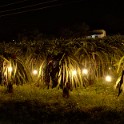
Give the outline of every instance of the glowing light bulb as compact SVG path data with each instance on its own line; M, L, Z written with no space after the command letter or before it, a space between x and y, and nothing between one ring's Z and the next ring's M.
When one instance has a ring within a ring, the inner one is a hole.
M72 74L74 77L77 73L77 71L75 70L74 71L73 69Z
M112 67L107 68L110 70L112 70Z
M8 71L11 72L12 72L13 68L12 70L12 67L8 67Z
M37 70L33 70L33 74L36 75L38 74L38 71Z
M112 81L112 77L109 75L108 74L105 78L105 79L107 82L111 82Z
M86 75L88 74L88 71L85 67L82 71L83 74Z

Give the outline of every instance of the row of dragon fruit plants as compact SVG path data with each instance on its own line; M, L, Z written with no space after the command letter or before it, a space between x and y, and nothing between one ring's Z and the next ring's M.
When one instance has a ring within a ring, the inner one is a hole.
M85 87L92 84L97 80L100 79L104 82L106 81L110 82L117 79L120 75L123 68L123 58L124 53L123 44L124 41L122 36L112 36L101 39L87 39L83 38L69 39L62 39L31 41L25 41L10 43L12 42L6 43L1 43L0 46L0 84L7 87L7 91L12 92L13 89L13 85L21 85L26 83L30 83L40 87L54 88L55 87L63 88L68 82L72 88L81 87Z

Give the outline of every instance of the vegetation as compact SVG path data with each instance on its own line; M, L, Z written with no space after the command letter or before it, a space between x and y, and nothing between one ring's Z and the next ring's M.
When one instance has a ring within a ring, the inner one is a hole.
M0 107L0 111L1 123L10 123L8 122L17 123L29 123L34 122L41 123L54 122L59 123L74 122L72 121L80 122L91 123L92 121L100 123L102 121L104 123L103 119L107 118L108 123L116 121L118 123L123 122L122 116L124 115L123 111L123 100L120 96L117 100L116 90L113 89L116 81L121 74L123 69L124 53L124 37L119 35L114 36L110 36L100 39L99 38L93 39L80 38L72 39L55 39L49 40L45 39L39 40L33 40L29 41L25 40L12 43L1 43L0 46L0 100L1 98ZM107 75L111 75L113 78L112 83L108 86L104 78ZM2 113L6 110L6 117ZM63 98L64 96L69 99ZM7 117L9 120L4 119ZM10 117L11 112L12 116ZM16 119L13 117L16 116Z
M113 88L114 82L108 84L104 83L98 82L93 85L86 88L77 88L72 91L70 91L70 97L67 99L62 97L62 90L56 88L44 89L38 87L34 87L33 85L26 84L22 86L15 86L14 84L14 92L11 94L7 94L6 91L5 87L1 86L0 89L0 123L2 124L19 123L27 124L25 123L35 123L39 124L42 123L46 124L51 123L60 124L73 123L71 124L78 123L82 123L86 124L93 123L99 123L106 124L104 123L112 124L110 123L122 124L124 121L123 117L124 115L123 108L124 110L124 102L123 95L120 95L120 97L117 97L117 93L116 92Z
M68 82L72 88L81 87L86 86L100 78L101 78L108 74L112 74L115 78L118 77L119 72L123 71L123 67L122 63L124 50L123 47L123 43L124 41L122 36L116 35L118 36L112 36L101 39L87 39L83 38L69 39L58 39L52 40L34 41L23 41L12 43L5 43L0 45L1 50L0 54L1 68L1 74L3 79L2 83L6 84L10 91L11 91L13 84L23 84L28 82L30 83L34 83L39 86L43 87L43 85L48 87L52 86L53 88L57 86L58 87L63 88ZM82 68L87 68L90 73L85 77L82 73ZM32 73L33 69L37 75L33 75Z

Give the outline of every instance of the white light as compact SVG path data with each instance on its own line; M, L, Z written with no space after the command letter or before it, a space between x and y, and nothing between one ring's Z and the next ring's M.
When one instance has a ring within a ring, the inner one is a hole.
M36 75L37 75L38 71L37 70L33 70L33 74Z
M12 72L13 68L12 70L12 67L8 67L8 71L11 72Z
M77 71L75 70L74 71L73 69L72 74L74 77L77 73Z
M107 82L111 82L112 80L111 76L109 75L108 74L105 78L105 79Z
M88 74L88 71L85 67L82 71L83 74L86 75Z
M109 71L110 70L113 68L109 67Z

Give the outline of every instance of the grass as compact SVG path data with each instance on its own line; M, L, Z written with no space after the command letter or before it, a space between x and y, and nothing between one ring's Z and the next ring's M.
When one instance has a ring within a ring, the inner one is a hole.
M25 84L21 86L14 86L14 93L8 94L5 87L0 86L0 124L24 124L31 123L29 124L54 123L60 124L71 123L82 123L86 124L93 123L109 123L114 123L119 124L124 122L123 115L124 117L124 104L123 94L117 98L117 91L113 88L115 82L111 84L108 84L102 81L98 81L97 83L86 88L77 88L70 92L70 97L67 99L62 97L62 89L45 89L28 84ZM0 63L7 62L5 69L7 73L8 64L13 65L14 73L12 71L12 78L8 78L8 82L14 84L18 82L18 85L29 82L35 81L30 73L32 69L39 68L39 76L48 78L47 71L45 71L47 63L49 63L48 57L49 55L56 56L63 54L62 58L58 61L61 68L59 70L59 79L61 84L61 80L72 83L73 86L82 84L84 82L88 83L83 77L81 73L76 73L79 75L75 76L75 80L71 80L73 75L70 76L70 70L76 69L80 72L82 67L88 68L90 75L91 81L89 80L90 84L95 79L107 74L117 75L114 78L118 77L118 74L114 72L118 69L120 73L123 68L123 55L124 51L123 46L123 37L108 37L101 39L71 39L65 40L60 39L51 41L47 40L39 42L23 41L19 43L15 44L9 43L0 44ZM44 78L37 83L45 82ZM1 70L5 68L1 65ZM111 66L111 69L107 68Z
M68 123L76 124L74 123L85 124L95 123L103 124L107 123L108 124L120 124L124 122L124 97L122 93L119 98L118 96L117 98L117 93L114 89L112 84L103 84L97 83L97 84L90 86L85 89L86 88L77 88L72 91L70 91L70 96L68 99L62 97L62 90L60 89L44 89L27 84L26 84L22 86L14 86L14 92L11 94L7 94L6 91L5 87L1 86L0 87L0 124L28 124L26 123L35 124L33 123L42 124L40 123L47 124L64 124Z

